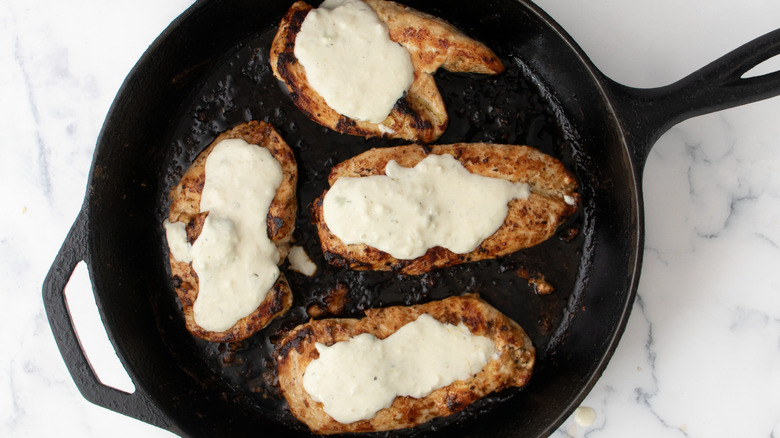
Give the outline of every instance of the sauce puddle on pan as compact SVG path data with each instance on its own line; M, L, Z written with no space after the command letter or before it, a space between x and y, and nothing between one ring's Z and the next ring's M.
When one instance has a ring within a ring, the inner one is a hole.
M309 312L320 317L361 317L364 309L394 305L408 305L474 292L519 323L528 333L537 349L536 367L543 367L549 345L558 341L554 335L565 319L581 262L584 240L582 213L578 213L562 226L557 235L544 243L497 260L489 260L438 270L416 277L384 272L357 272L329 266L324 259L309 211L310 203L326 189L330 167L370 148L405 144L409 142L362 138L337 134L305 118L292 103L283 86L273 77L267 57L274 30L253 37L234 48L180 106L180 113L173 116L169 138L163 139L169 150L161 177L156 216L160 225L168 212L170 191L197 155L221 132L250 119L270 121L294 151L299 169L298 206L294 244L302 246L318 267L313 278L289 270L286 262L282 266L295 296L292 311L247 340L233 344L217 344L197 339L188 333L172 286L152 297L162 335L177 365L204 385L213 388L216 394L241 406L242 410L302 431L307 429L290 414L278 387L273 356L274 343L283 332L310 319ZM575 138L561 128L566 124L543 89L526 74L521 62L502 56L507 70L498 76L455 74L440 70L435 77L450 116L449 127L437 143L480 142L530 145L555 157L574 171ZM512 389L482 399L460 413L400 434L411 434L465 421L509 397L517 396L522 390ZM160 241L161 260L168 260L166 241ZM547 287L555 288L550 294L537 293ZM501 56L501 48L492 47Z

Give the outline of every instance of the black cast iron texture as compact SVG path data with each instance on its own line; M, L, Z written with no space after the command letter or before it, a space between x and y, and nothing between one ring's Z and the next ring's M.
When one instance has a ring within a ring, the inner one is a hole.
M310 432L290 415L278 390L271 351L279 333L307 319L306 308L325 304L337 285L347 288L347 304L339 316L359 316L365 308L428 301L455 294L476 293L524 326L538 349L537 366L529 386L487 397L459 414L414 429L381 434L391 436L448 436L545 437L555 430L579 404L601 374L620 338L636 292L643 245L641 173L648 152L660 134L685 118L780 95L780 73L742 80L743 73L780 52L780 30L758 39L667 88L641 90L625 87L600 74L565 32L532 3L506 0L439 2L431 0L409 1L408 5L446 19L492 48L503 59L508 71L496 77L439 72L436 76L452 122L438 143L481 142L528 144L561 159L581 183L582 209L550 241L501 259L470 264L412 277L390 273L354 272L331 267L324 261L308 211L311 201L324 190L329 167L369 148L402 143L338 135L303 118L271 74L266 56L276 26L291 2L203 0L191 7L156 40L126 79L108 115L97 143L84 204L44 283L44 303L63 358L83 396L94 403L186 436L306 436ZM313 279L287 271L296 301L291 312L248 340L234 344L214 344L195 339L186 331L170 280L162 221L169 205L168 192L195 157L220 132L252 118L271 122L294 150L299 166L299 210L294 237L320 267ZM63 290L76 264L83 259L88 267L98 308L109 337L137 390L130 395L102 385L92 373L71 325ZM556 288L552 295L537 295L525 276L542 275Z

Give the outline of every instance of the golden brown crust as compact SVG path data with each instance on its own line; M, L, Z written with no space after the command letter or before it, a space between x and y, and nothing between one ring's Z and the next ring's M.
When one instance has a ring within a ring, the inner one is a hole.
M450 154L460 161L468 171L479 175L505 179L514 182L527 182L531 187L531 195L526 199L515 199L509 202L509 211L502 226L470 253L458 254L441 247L430 248L423 256L410 260L399 260L389 254L364 244L346 244L331 232L325 223L322 212L322 201L327 190L312 205L312 214L317 227L322 249L330 263L358 270L397 270L404 274L417 275L439 268L468 262L500 257L540 243L552 236L565 219L576 211L579 200L576 180L559 161L528 146L458 143L460 144L426 146L412 145L369 150L333 167L328 181L332 185L339 177L359 177L384 174L386 163L393 159L401 166L412 167L421 161L429 154ZM571 196L571 204L566 202L564 196Z
M271 125L264 122L250 121L221 134L196 158L179 183L170 191L171 203L168 221L185 223L189 243L194 242L200 234L208 212L200 212L200 201L205 181L205 166L207 157L218 143L226 139L240 138L251 144L268 149L282 167L283 179L270 206L267 220L268 236L280 250L280 264L288 253L288 244L292 236L297 208L296 194L297 174L297 165L292 151ZM170 262L174 287L182 305L187 329L196 336L214 342L234 342L247 338L267 325L271 320L287 311L292 306L292 294L286 279L282 273L259 307L226 331L218 332L207 331L196 324L193 314L193 306L198 294L198 278L190 263L179 262L170 254Z
M292 5L281 21L270 51L270 62L275 76L286 84L297 107L311 119L337 132L368 137L401 138L426 143L435 141L444 131L449 121L443 101L432 75L440 66L450 71L495 74L504 71L503 64L489 48L466 36L454 27L440 19L391 1L379 0L364 0L388 27L390 39L399 43L409 51L414 68L415 80L403 98L399 99L388 118L380 124L354 120L338 113L327 105L322 97L309 86L305 71L294 55L295 40L304 19L312 7L305 2L299 1Z
M460 411L481 397L508 387L525 385L530 378L535 358L535 350L525 332L518 324L475 296L460 296L413 306L401 306L367 310L364 319L328 319L312 321L297 327L288 333L277 346L277 367L280 386L293 414L315 433L326 434L349 432L367 432L407 428L422 424L434 418L447 416ZM464 323L473 334L490 338L494 341L498 357L490 360L481 371L468 379L454 382L418 399L411 397L397 397L390 407L379 411L374 418L347 424L338 423L324 411L321 403L314 401L303 387L302 378L308 364L319 356L314 343L331 345L363 333L371 333L382 340L423 313L427 313L442 323L457 324Z
M453 25L439 18L392 1L382 0L362 0L373 9L388 28L390 39L404 46L409 52L416 71L432 74L440 67L453 72L465 72L485 74L496 74L504 71L504 66L494 53L486 46L468 37Z

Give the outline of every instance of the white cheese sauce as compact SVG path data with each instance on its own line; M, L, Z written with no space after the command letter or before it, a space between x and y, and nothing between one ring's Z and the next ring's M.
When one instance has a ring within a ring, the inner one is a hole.
M390 39L387 28L369 6L359 0L348 0L343 2L326 2L318 8L310 11L304 20L295 41L294 54L304 68L308 82L324 99L327 104L337 112L356 120L379 123L386 119L396 102L409 89L415 77L410 56L406 49Z
M289 268L306 276L313 276L316 272L317 266L308 255L303 247L299 246L293 246L288 254Z
M385 174L365 177L344 177L337 179L323 199L323 220L331 232L347 244L365 244L386 252L399 259L412 259L423 255L429 248L440 246L457 253L467 253L476 249L481 242L500 228L508 212L508 204L513 198L524 199L530 195L530 186L525 183L514 183L501 179L472 174L450 154L428 156L412 168L404 168L392 160L386 165Z
M199 210L209 212L200 235L190 247L186 240L183 224L165 223L169 246L176 260L185 262L191 260L198 277L199 289L193 308L195 322L204 329L210 331L224 331L255 310L264 299L279 275L278 263L280 255L277 248L268 236L266 221L271 203L282 180L283 172L281 166L268 150L238 139L228 139L217 144L207 158L205 166L205 181Z
M584 406L580 406L575 410L574 417L575 422L580 426L585 427L589 427L593 425L595 421L596 417L596 413L594 409L590 407Z
M171 222L166 219L163 223L166 232L166 236L170 252L174 259L180 262L188 263L192 261L191 246L187 239L186 230L186 224L179 222Z
M487 337L473 335L464 324L454 325L441 323L427 314L421 314L417 320L405 325L382 341L370 334L362 334L345 341L328 346L317 342L319 358L311 361L305 370L302 383L305 390L314 400L321 402L326 413L339 422L345 424L374 417L379 410L389 407L397 396L423 397L440 388L459 380L464 380L479 372L495 354L495 343Z

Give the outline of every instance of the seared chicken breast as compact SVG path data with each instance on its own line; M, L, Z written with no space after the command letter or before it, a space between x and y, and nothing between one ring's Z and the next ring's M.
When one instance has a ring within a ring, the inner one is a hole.
M579 199L576 180L560 161L528 146L460 143L458 144L425 146L415 145L372 149L334 166L329 177L330 186L341 177L362 177L384 174L387 163L392 159L403 167L413 167L430 154L448 154L453 156L470 172L474 174L529 184L531 193L527 199L511 199L507 216L498 230L471 252L459 254L439 246L431 248L422 256L407 260L401 260L365 244L347 244L331 232L324 219L323 202L327 189L311 206L314 221L317 227L322 249L329 263L358 270L399 271L404 274L417 275L439 268L468 262L500 257L538 244L551 237L562 223L577 210Z
M296 37L307 14L313 7L302 1L295 2L282 19L271 48L270 61L274 75L286 85L296 106L311 119L337 132L367 137L399 138L426 143L434 141L443 133L448 123L446 108L432 75L440 66L450 71L495 74L503 72L504 66L494 53L484 45L468 37L453 26L438 18L415 10L391 1L381 0L364 0L388 28L390 39L400 44L409 52L414 70L414 81L404 96L399 99L388 117L381 124L355 120L340 114L328 106L324 99L310 85L304 68L298 61L294 53Z
M195 160L179 182L170 192L171 202L168 221L185 223L188 243L193 243L201 233L208 212L200 212L200 202L205 182L206 159L217 144L226 139L242 139L252 145L267 149L283 168L283 179L270 206L267 220L268 236L280 251L280 264L288 252L288 245L293 232L297 207L296 196L297 168L294 156L290 148L269 123L251 121L220 134ZM234 342L247 338L267 325L272 319L285 313L292 305L292 293L282 272L260 305L252 313L241 319L230 329L219 332L205 330L194 321L193 306L198 296L198 274L194 270L191 263L177 261L171 252L170 261L173 284L182 305L187 329L196 336L214 342Z
M519 325L485 302L474 296L459 296L420 305L391 307L367 310L363 319L327 319L310 321L291 330L277 345L276 353L279 384L294 416L306 424L316 434L383 431L417 426L437 417L444 417L460 411L483 396L508 387L522 387L530 379L535 358L535 350L528 336ZM395 398L390 407L381 410L372 418L345 424L339 423L325 412L321 403L313 399L303 386L303 377L308 365L320 356L315 345L321 343L329 346L364 333L369 333L380 339L386 338L423 314L427 314L442 323L456 325L463 323L473 335L486 337L494 342L495 354L479 372L464 380L459 380L440 388L421 398L403 396Z

